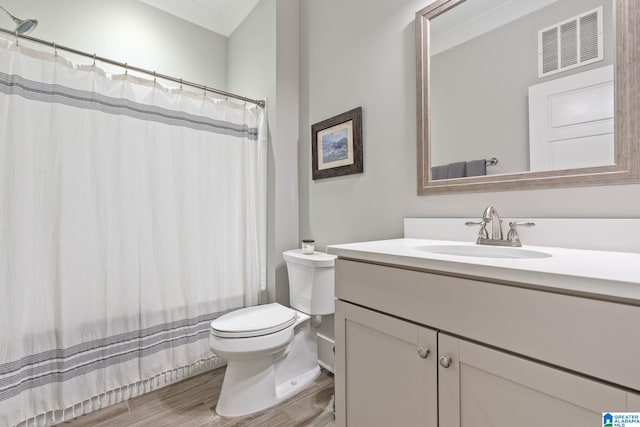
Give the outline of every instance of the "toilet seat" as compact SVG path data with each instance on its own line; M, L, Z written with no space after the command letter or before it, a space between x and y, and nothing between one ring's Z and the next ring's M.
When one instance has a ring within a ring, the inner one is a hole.
M212 335L223 338L246 338L255 337L272 334L278 332L287 328L295 323L297 315L296 311L283 306L277 303L262 305L245 308L228 313L216 319L211 322L211 331Z

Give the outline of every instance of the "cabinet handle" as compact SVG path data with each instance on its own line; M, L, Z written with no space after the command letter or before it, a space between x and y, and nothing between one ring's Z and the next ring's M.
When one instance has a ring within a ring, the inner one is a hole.
M449 368L451 365L451 358L446 356L440 356L439 359L439 364L444 368Z
M418 350L418 354L421 358L426 359L428 356L430 352L430 351L428 348L424 347L419 347Z

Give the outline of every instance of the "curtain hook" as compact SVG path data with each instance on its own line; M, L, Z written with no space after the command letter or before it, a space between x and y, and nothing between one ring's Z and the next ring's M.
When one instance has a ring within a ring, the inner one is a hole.
M181 77L180 82L180 90L184 89L183 88L183 80Z
M203 94L205 98L207 95L207 87L205 84L204 88L204 92Z
M154 84L157 82L156 73L155 69L153 72L154 82Z
M96 55L94 52L93 57L93 67L97 66L96 65Z
M124 66L125 70L125 75L128 75L128 64L126 61Z
M15 42L17 48L19 45L19 43L18 32L16 28L15 35Z
M54 51L54 56L58 57L56 56L58 56L57 47L55 42L52 42L52 44Z

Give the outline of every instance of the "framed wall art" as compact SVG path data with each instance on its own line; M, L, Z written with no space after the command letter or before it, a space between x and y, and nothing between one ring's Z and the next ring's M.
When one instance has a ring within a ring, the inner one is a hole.
M363 173L362 124L362 107L354 109L312 125L312 176L313 180L351 174Z

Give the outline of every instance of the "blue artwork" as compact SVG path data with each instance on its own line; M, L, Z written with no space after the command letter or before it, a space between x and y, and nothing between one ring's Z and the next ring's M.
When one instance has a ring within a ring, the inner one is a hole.
M322 137L322 160L324 164L342 160L348 159L348 129L344 128L323 136Z

